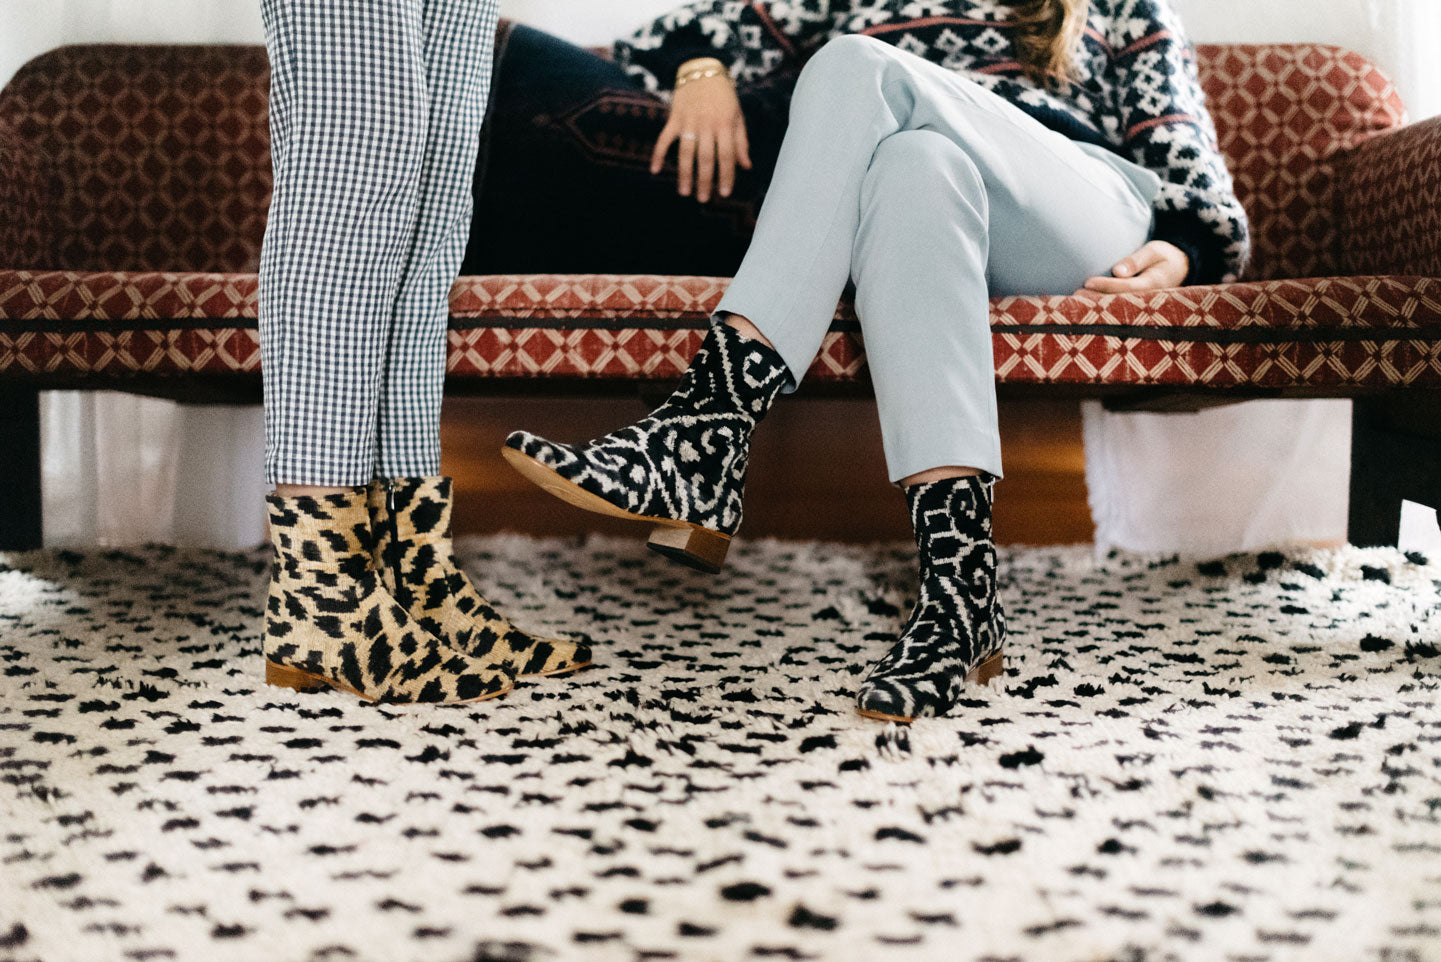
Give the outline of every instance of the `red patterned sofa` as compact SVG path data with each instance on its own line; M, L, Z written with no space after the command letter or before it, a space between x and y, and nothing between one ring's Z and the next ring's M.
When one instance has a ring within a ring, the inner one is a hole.
M991 303L997 373L1003 395L1034 391L1103 397L1116 406L1184 409L1249 397L1358 397L1351 539L1361 543L1393 543L1400 497L1438 504L1441 485L1441 390L1441 119L1403 128L1403 106L1390 82L1364 59L1336 48L1306 45L1201 47L1203 80L1240 193L1254 221L1255 257L1245 282L1084 301L1065 297L1009 297ZM259 399L256 270L269 190L265 51L255 47L71 46L36 58L0 94L0 489L0 549L36 545L39 537L38 390L49 387L115 388L196 401ZM682 371L727 280L708 277L533 275L462 277L452 293L450 390L597 389L674 378ZM852 311L843 303L811 377L819 384L865 386L864 359Z

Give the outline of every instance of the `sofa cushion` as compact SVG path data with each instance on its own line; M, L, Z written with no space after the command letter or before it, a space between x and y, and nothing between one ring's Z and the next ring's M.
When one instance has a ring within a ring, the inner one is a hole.
M1070 297L1009 297L991 301L996 373L1001 384L1148 385L1193 388L1293 389L1344 394L1395 386L1441 388L1441 278L1368 276L1256 282L1177 289L1090 299ZM0 271L0 376L47 375L58 380L104 375L255 375L259 369L255 275L147 273L143 274ZM724 278L597 275L498 275L460 278L452 292L448 369L452 379L569 379L623 381L678 378L699 345L709 315L728 283ZM864 357L854 312L843 303L810 376L818 381L843 382L862 377Z

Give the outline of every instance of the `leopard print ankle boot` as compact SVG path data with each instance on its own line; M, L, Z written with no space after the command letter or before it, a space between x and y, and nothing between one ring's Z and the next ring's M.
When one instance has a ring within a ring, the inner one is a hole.
M417 477L374 481L369 487L369 514L377 536L374 560L388 589L420 624L453 647L488 663L500 665L522 676L555 675L591 665L591 647L571 640L536 638L516 628L481 595L455 561L451 537L452 483L448 477Z
M959 699L965 681L987 684L1003 671L1004 614L996 591L997 554L991 536L992 478L967 477L914 485L906 490L920 561L919 598L898 641L870 672L857 694L860 714L882 720L909 722L918 717L945 714Z
M459 704L495 697L513 689L514 673L448 646L423 629L386 590L372 561L373 540L364 486L319 497L267 497L274 562L265 619L264 651L267 684L297 689L332 687L373 702Z
M523 475L562 500L595 512L653 524L649 547L691 567L713 573L721 569L732 536L739 526L751 434L787 381L788 373L780 354L758 341L746 339L724 323L714 323L676 390L664 404L641 421L589 442L574 445L552 442L526 432L514 432L507 440L501 454Z

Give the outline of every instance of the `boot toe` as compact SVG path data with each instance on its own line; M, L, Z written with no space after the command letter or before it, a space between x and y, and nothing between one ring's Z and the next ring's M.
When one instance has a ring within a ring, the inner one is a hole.
M857 707L861 714L882 719L908 722L921 717L931 717L943 714L948 707L939 703L933 694L893 680L872 678L863 684L857 693Z
M857 709L863 715L887 719L910 720L917 716L911 704L888 686L883 686L867 683L860 688L857 697Z
M592 649L588 644L561 639L540 640L533 648L528 659L517 669L520 676L544 676L565 674L592 664Z
M576 667L583 667L589 665L593 662L593 653L591 648L588 644L582 643L576 643L572 658L572 664Z
M525 431L514 431L505 440L504 447L512 449L528 456L544 462L544 456L550 447L549 442L538 436Z
M575 447L557 442L553 442L525 431L515 431L507 438L504 446L515 450L564 477L571 477L581 470L583 463Z

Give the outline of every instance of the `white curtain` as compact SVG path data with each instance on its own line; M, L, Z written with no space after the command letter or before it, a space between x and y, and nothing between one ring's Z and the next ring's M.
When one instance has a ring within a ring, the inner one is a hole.
M1320 539L1343 536L1349 426L1345 402L1257 402L1197 415L1122 415L1087 409L1088 472L1100 543L1140 549L1213 553L1301 538ZM42 401L46 543L131 543L145 540L246 547L262 538L260 456L264 430L256 407L195 407L113 393L51 392ZM1324 4L1294 0L1175 0L1197 41L1323 41L1352 47L1374 59L1397 78L1416 118L1441 111L1441 61L1433 55L1441 33L1441 4L1434 0L1332 0ZM63 42L262 42L257 0L0 0L0 84L24 61ZM502 11L580 43L604 43L674 5L677 0L503 0Z

